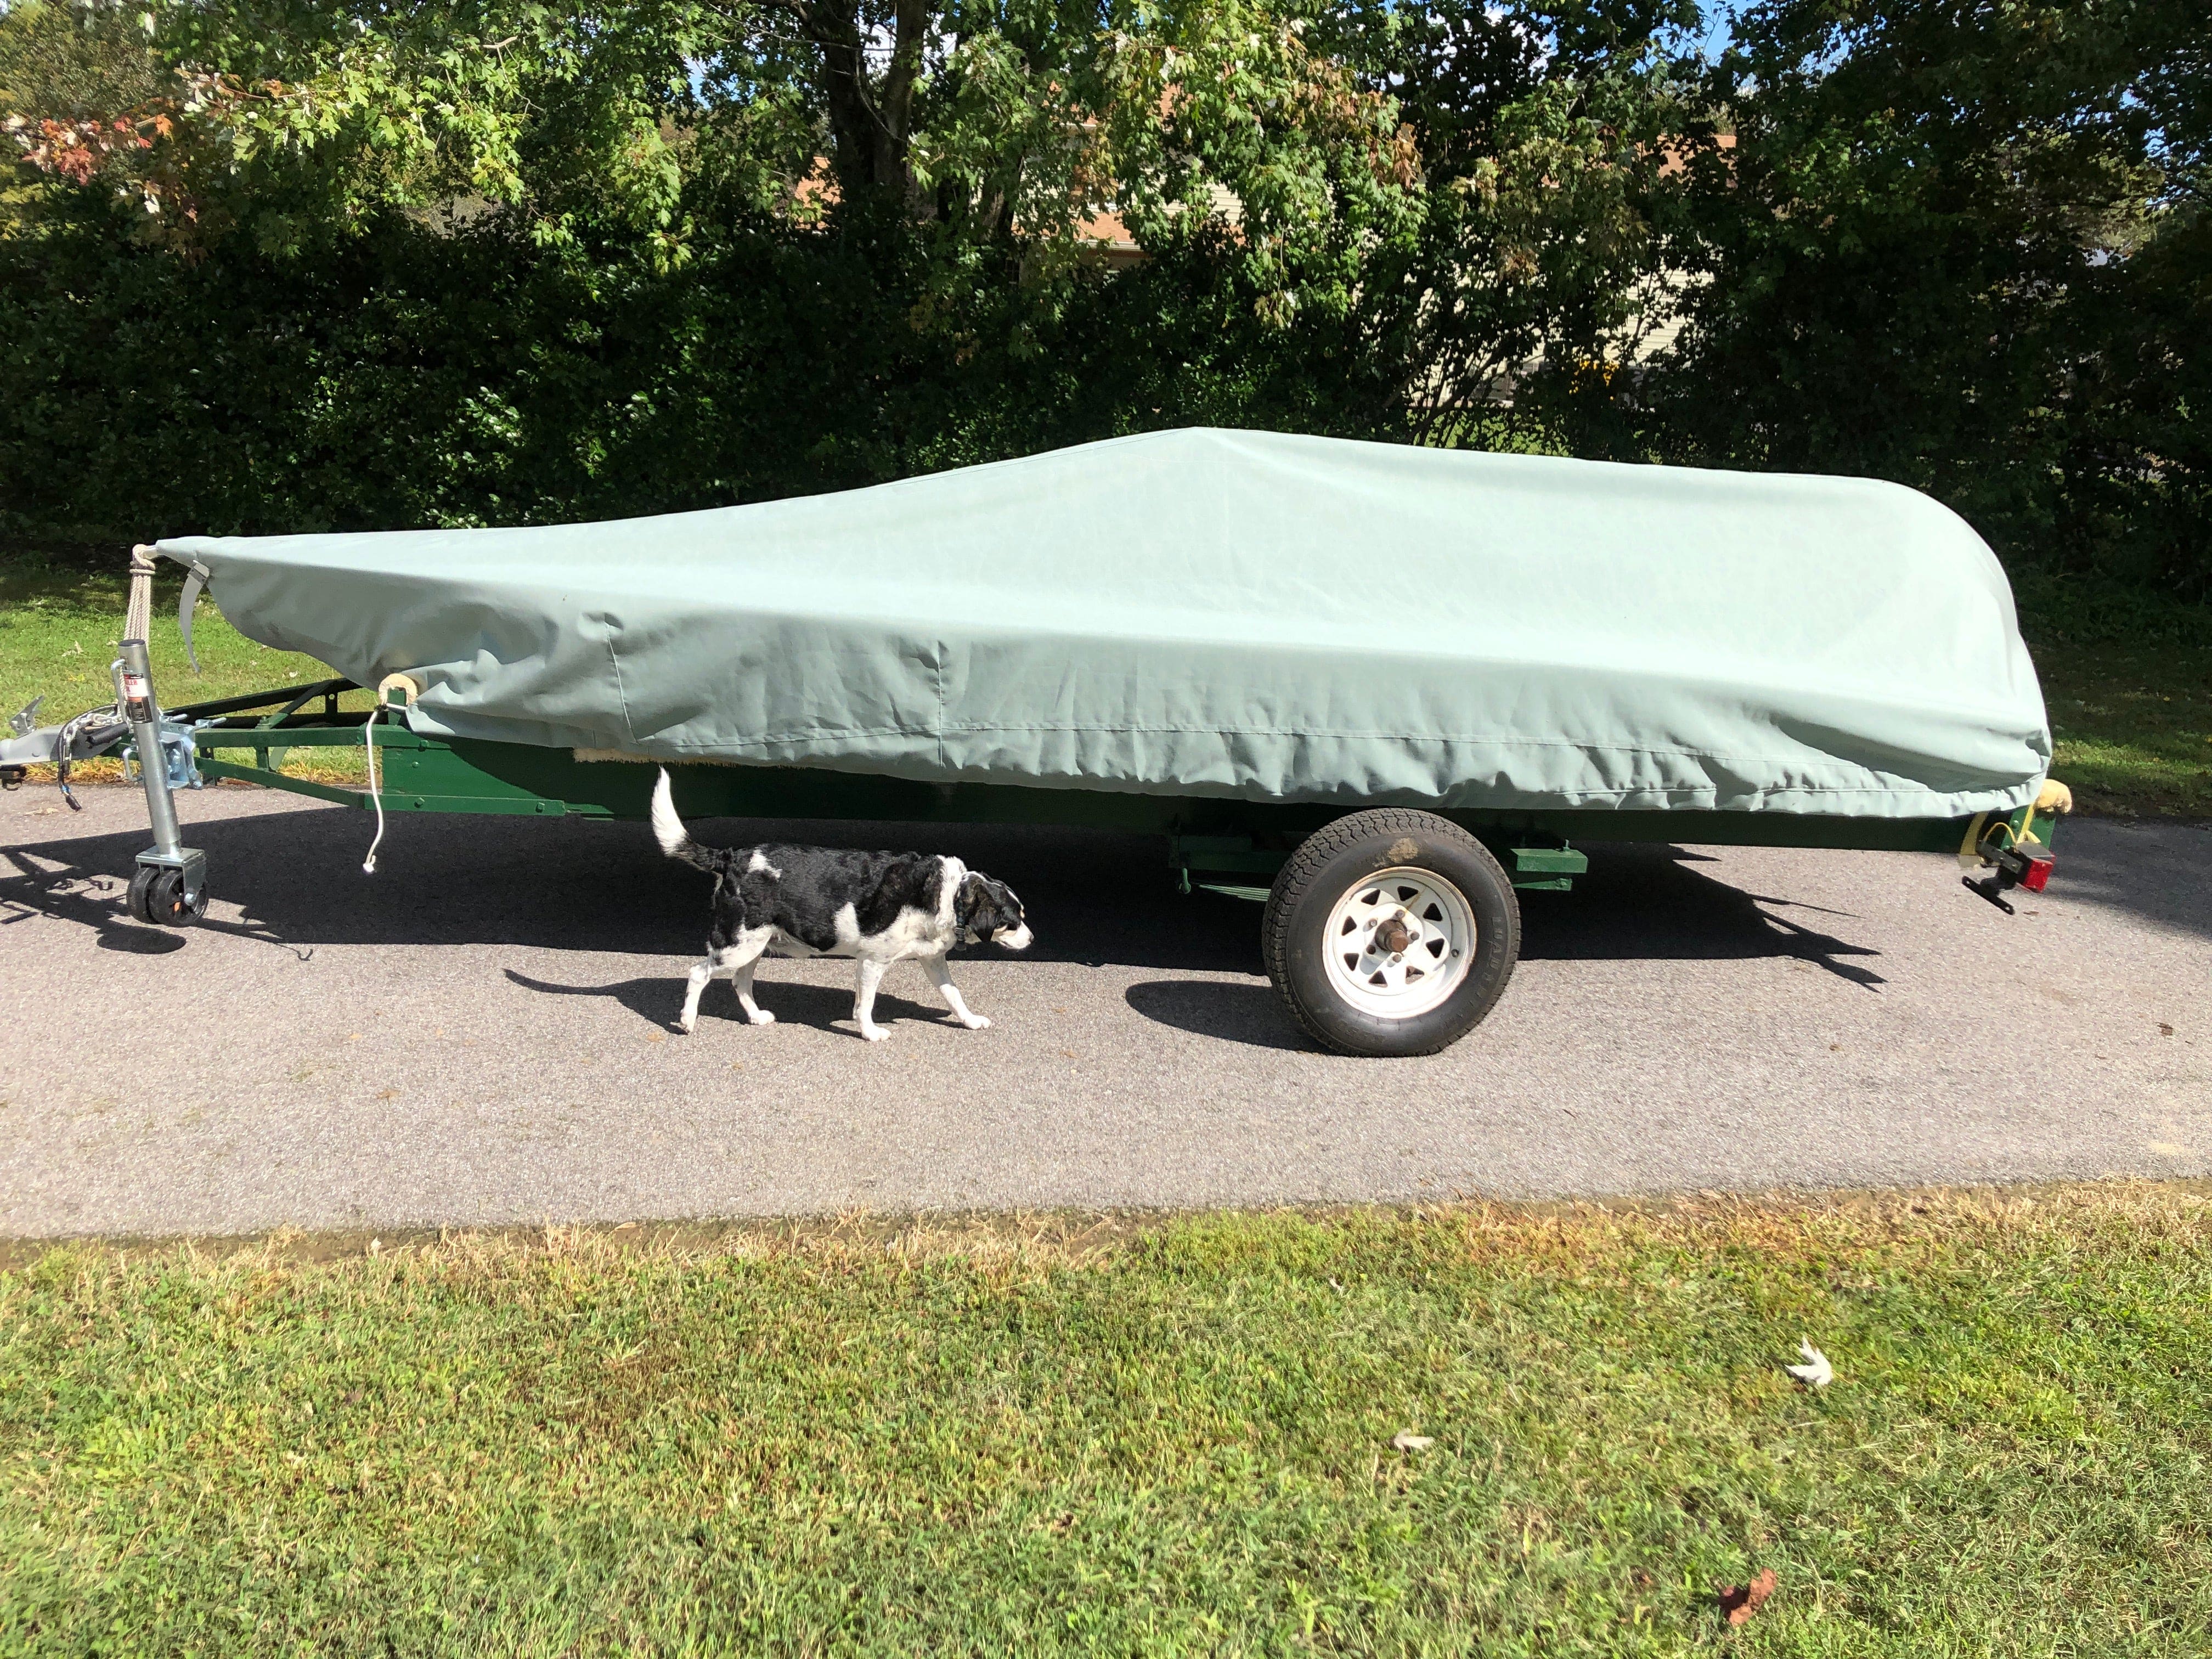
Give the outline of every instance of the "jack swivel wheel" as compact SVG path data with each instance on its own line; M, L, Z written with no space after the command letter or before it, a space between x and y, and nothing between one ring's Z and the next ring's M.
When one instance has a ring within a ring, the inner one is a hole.
M189 884L186 872L174 867L142 864L134 874L129 890L129 906L131 915L141 921L167 927L188 927L198 923L205 915L209 898L204 884Z

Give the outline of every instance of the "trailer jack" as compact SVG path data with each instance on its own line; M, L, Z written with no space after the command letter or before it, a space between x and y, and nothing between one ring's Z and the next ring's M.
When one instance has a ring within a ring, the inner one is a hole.
M154 845L137 855L137 868L129 888L129 909L141 921L166 926L190 926L201 920L208 906L205 854L183 845L172 791L169 763L161 742L161 708L155 690L146 635L149 631L153 550L143 546L133 549L131 565L131 589L124 639L112 668L118 708L130 730L146 798Z
M167 760L161 741L159 704L155 696L147 644L142 637L121 641L118 656L112 667L118 704L129 726L147 801L154 845L137 855L137 868L129 889L129 909L139 921L167 926L188 926L199 921L208 906L205 854L182 845Z

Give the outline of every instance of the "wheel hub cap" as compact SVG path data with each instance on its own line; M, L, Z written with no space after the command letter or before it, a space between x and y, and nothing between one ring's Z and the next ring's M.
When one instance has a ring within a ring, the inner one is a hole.
M1463 982L1472 965L1477 940L1473 908L1455 884L1432 872L1400 867L1380 871L1344 893L1334 908L1326 928L1323 946L1332 988L1350 1005L1372 1015L1392 1019L1411 1019L1443 1004Z

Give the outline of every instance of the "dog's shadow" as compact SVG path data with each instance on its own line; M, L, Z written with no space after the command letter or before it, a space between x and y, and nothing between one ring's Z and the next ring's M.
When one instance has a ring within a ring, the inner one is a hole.
M686 991L683 975L639 978L599 985L569 985L542 981L507 968L504 976L517 987L549 996L609 998L628 1011L667 1030L675 1030ZM827 1028L842 1022L848 1032L854 1030L854 994L850 988L761 979L755 981L755 1000L780 1023ZM949 1011L879 991L874 1003L875 1018L880 1025L911 1018L944 1024ZM702 1023L716 1019L744 1022L727 979L719 976L702 995L698 1015Z

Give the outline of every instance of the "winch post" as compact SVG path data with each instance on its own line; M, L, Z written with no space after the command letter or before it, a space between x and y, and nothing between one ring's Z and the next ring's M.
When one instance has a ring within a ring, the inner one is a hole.
M149 651L143 640L127 639L120 642L118 668L120 698L132 736L146 798L155 846L140 859L154 858L172 864L183 854L179 826L160 742L158 703L155 701Z
M134 548L131 565L131 587L125 632L113 669L118 705L131 730L155 845L140 854L130 891L131 909L141 921L173 926L188 925L204 915L207 903L205 854L183 845L160 732L160 705L155 696L146 634L150 631L150 594L153 570L152 549Z

